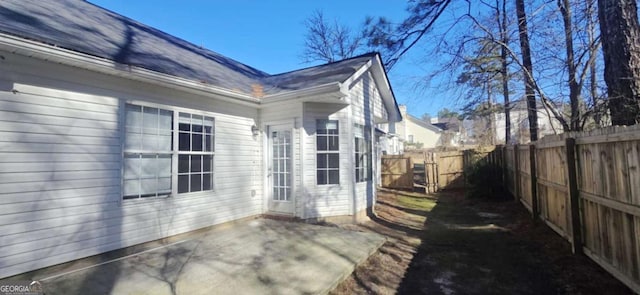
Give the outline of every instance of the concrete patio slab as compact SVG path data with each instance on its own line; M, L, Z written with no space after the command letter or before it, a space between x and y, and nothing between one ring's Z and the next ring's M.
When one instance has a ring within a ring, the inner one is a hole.
M356 265L364 261L384 243L384 238L376 234L348 231L339 228L265 219L256 219L221 229L215 229L201 233L184 240L99 265L42 280L46 294L320 294L327 293L352 272Z

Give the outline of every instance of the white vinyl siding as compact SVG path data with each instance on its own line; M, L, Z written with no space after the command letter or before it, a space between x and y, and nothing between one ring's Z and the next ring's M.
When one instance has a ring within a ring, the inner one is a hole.
M373 138L373 128L364 126L375 126L376 120L382 118L386 119L387 113L381 97L371 74L368 71L353 83L349 91L349 95L352 106L352 119L355 125L362 126L361 138ZM363 144L368 146L370 166L366 170L369 175L366 179L360 178L360 175L354 171L354 180L356 181L354 193L355 211L363 210L372 205L375 198L375 191L376 183L371 171L377 171L378 161L373 161L374 144L370 139L369 142ZM357 159L354 151L353 162L353 167L362 167ZM359 137L359 127L354 127L354 137Z
M325 120L338 120L339 140L339 151L351 151L352 137L349 133L350 128L348 124L350 110L348 106L319 103L304 103L303 128L303 165L303 194L304 198L302 206L305 218L311 218L346 215L350 215L352 211L351 207L352 203L350 199L350 188L353 183L352 176L353 167L350 162L351 152L339 152L339 185L317 185L316 167L317 163L316 123L318 119Z
M141 82L97 74L77 68L48 63L11 54L6 54L0 75L0 191L0 278L170 236L229 221L262 213L263 182L260 171L262 143L251 134L251 126L257 123L258 108L239 105ZM166 198L122 200L124 121L119 115L124 113L125 101L171 106L173 111L189 113L193 109L215 118L215 191L197 192Z

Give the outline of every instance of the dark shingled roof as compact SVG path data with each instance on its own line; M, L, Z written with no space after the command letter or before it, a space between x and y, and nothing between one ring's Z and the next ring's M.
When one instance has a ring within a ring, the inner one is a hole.
M111 60L121 64L131 65L166 74L246 93L252 93L252 84L259 84L263 86L265 94L270 94L307 88L333 82L343 82L376 54L368 54L337 62L276 75L271 75L229 58L125 17L82 0L1 0L0 5L0 32Z

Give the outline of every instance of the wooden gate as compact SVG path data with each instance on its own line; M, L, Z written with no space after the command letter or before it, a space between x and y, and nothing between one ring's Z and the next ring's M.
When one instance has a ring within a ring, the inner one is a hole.
M382 186L387 188L402 189L413 189L414 182L413 175L413 164L411 158L403 155L383 155L381 161L381 174Z

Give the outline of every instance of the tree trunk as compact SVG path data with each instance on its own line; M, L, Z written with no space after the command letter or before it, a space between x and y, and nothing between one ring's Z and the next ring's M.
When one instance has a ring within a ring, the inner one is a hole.
M566 64L568 72L569 93L571 113L570 124L570 130L581 130L580 117L580 111L579 106L581 94L581 87L576 79L577 77L574 50L573 34L571 6L570 5L569 0L558 0L557 3L563 18L566 49Z
M525 84L525 92L527 103L530 135L530 139L532 142L538 140L538 127L537 112L534 88L533 87L533 83L531 75L533 74L530 48L527 25L527 19L525 9L524 0L515 0L516 4L516 12L518 19L518 27L520 43L522 54L522 62L524 67L530 74L526 75Z
M640 122L640 32L638 21L636 0L598 0L598 12L605 65L604 76L608 90L609 108L613 125L633 125Z
M501 63L502 87L504 102L505 126L505 144L509 144L511 140L510 104L509 89L509 84L508 55L506 46L509 42L508 35L508 29L506 9L506 4L507 0L501 0L501 6L498 0L496 0L496 19L500 32L500 38L503 45L501 47L500 57Z
M589 93L591 98L593 111L593 119L596 127L602 127L602 113L599 107L598 97L597 72L596 61L589 63L589 79L590 83L589 88ZM594 46L595 44L595 22L591 20L593 20L593 15L594 11L593 7L594 3L593 0L586 2L586 16L589 20L587 23L587 31L588 43ZM592 59L591 55L596 55L597 53L595 50L591 49L589 55L590 53L590 59Z

